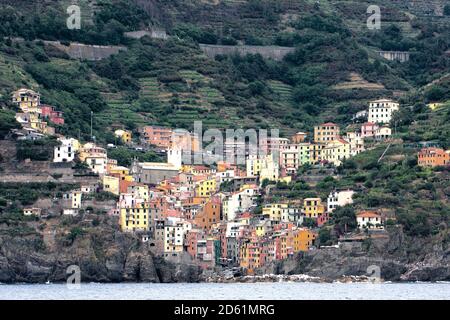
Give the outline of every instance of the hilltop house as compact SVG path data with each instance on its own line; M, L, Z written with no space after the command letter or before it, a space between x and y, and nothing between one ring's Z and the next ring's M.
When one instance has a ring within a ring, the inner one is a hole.
M105 149L97 146L92 143L87 143L80 148L79 157L81 161L86 163L93 172L102 175L106 173L107 165L107 153Z
M369 104L368 122L377 123L388 123L391 121L393 113L399 110L399 104L389 99L379 99L381 100L371 101Z
M131 142L132 138L132 134L130 131L126 130L119 129L114 132L115 137L120 138L123 143L127 144Z
M380 230L384 229L382 216L377 212L375 211L361 211L356 215L357 219L357 224L359 229L376 229Z
M353 195L356 193L352 190L340 190L342 191L333 190L329 195L327 199L327 211L329 212L333 212L338 206L341 207L353 203Z
M39 110L40 102L40 94L34 91L29 89L22 88L12 93L12 102L18 106L24 113L33 112L40 113L40 108Z
M64 137L57 139L60 141L61 145L57 146L54 147L54 157L53 162L71 162L75 159L75 155L78 150L79 150L80 144L78 140L71 138L65 138Z
M429 148L424 148L419 151L418 156L418 166L428 166L432 167L441 166L445 166L450 164L450 150L446 151L440 148L431 147Z

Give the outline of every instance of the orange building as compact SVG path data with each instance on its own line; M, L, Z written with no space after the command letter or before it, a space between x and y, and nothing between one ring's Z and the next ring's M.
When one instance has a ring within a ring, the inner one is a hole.
M146 126L141 129L141 134L146 143L154 145L162 148L166 148L170 147L173 131L171 128L156 126Z
M319 143L325 143L338 139L340 135L340 129L338 125L330 122L329 123L325 123L318 126L314 127L314 142Z
M307 135L307 133L303 132L297 132L296 134L291 137L291 143L293 144L297 144L305 142Z
M293 248L294 252L304 251L308 251L311 246L313 245L314 241L316 238L316 234L310 230L305 228L301 228L294 231L294 239Z
M207 230L211 230L212 226L220 222L221 212L221 200L217 197L213 197L207 202L205 204L198 214L194 217L194 223L197 227Z
M423 148L418 154L418 165L421 166L428 166L432 167L441 166L445 166L450 164L450 152L439 148Z

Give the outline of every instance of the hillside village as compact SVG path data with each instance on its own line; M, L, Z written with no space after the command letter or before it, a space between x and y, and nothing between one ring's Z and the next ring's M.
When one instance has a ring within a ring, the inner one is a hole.
M150 148L166 156L167 162L139 162L136 158L129 167L119 165L117 160L107 156L117 145L100 146L95 140L84 142L72 137L55 134L54 125L64 126L64 116L54 107L40 103L40 93L28 89L20 89L12 93L12 103L17 106L16 119L22 128L12 130L11 136L18 140L38 140L54 135L58 141L53 153L53 164L72 164L90 172L84 183L81 176L80 188L61 194L59 215L76 216L90 210L92 194L106 194L115 201L104 207L105 213L117 220L117 226L123 233L133 233L139 236L142 242L149 244L155 254L171 261L189 259L207 270L216 266L237 267L250 274L272 262L285 259L301 251L320 250L316 243L320 230L332 217L336 209L353 203L353 196L360 191L356 189L333 190L327 198L315 197L277 201L271 201L271 189L278 184L288 185L294 182L302 168L339 168L348 159L374 148L381 143L392 142L393 130L390 126L394 115L400 108L399 103L389 99L371 100L366 111L354 115L354 123L343 129L331 122L316 125L313 132L299 132L289 138L268 138L257 146L268 151L263 157L246 154L245 165L222 161L210 166L202 164L183 164L183 155L202 152L202 139L191 132L158 126L144 126L138 129L139 138L134 137L131 131L119 128L113 132L120 144L137 151ZM394 223L395 217L370 208L356 212L357 231L353 234L345 234L340 241L359 241L369 236L386 237L385 225ZM450 152L436 147L425 147L418 154L418 165L434 167L450 165ZM44 208L31 206L22 208L24 215L44 219L49 215ZM224 147L225 155L234 154L242 145L242 141L227 141Z

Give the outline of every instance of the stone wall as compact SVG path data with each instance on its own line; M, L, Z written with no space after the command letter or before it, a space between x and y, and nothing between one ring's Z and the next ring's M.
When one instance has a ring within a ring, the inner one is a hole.
M68 54L72 59L88 60L92 61L101 60L107 58L112 55L116 54L122 50L127 50L127 48L122 46L109 46L89 45L78 43L72 43L68 46L64 45L57 41L44 41L44 44L51 45Z
M252 54L259 54L265 58L269 58L278 61L282 60L287 54L292 52L296 49L290 47L268 46L249 46L245 45L241 46L212 45L200 44L201 49L208 57L213 58L218 55L222 55L237 54L241 55Z

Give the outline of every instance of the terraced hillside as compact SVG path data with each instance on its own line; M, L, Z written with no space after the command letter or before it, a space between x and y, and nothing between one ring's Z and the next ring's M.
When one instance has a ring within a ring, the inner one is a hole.
M6 3L21 9L15 13L22 20L31 19L34 11L40 13L42 25L27 29L31 22L10 29L0 28L0 32L8 36L40 37L50 40L99 42L126 46L128 50L101 61L89 62L72 60L56 49L26 42L19 45L3 43L0 50L1 93L6 98L12 90L22 86L34 87L42 92L46 101L53 103L66 112L67 124L66 133L90 135L90 111L94 111L94 132L101 140L103 128L126 127L132 129L144 124L155 124L192 128L194 120L202 120L206 127L235 127L280 128L284 136L299 130L311 130L314 125L323 121L334 121L344 125L349 123L354 113L366 108L368 100L383 97L392 97L406 101L415 94L415 90L445 75L449 68L446 57L449 41L445 27L450 25L449 18L442 15L445 1L377 1L249 0L231 1L177 0L166 1L158 0L78 0L87 27L77 32L64 32L66 13L63 9L69 2L53 2L23 1ZM200 43L220 44L275 45L292 47L294 51L279 62L257 56L240 57L232 56L207 57L199 48ZM122 32L143 29L151 25L165 28L171 37L165 41L145 38L134 40L121 37ZM369 32L366 27L368 4L379 4L382 12L382 30ZM402 64L384 59L377 54L378 50L402 50L411 52L411 61ZM53 38L49 39L49 30L59 30ZM9 22L1 24L14 26L13 14Z

